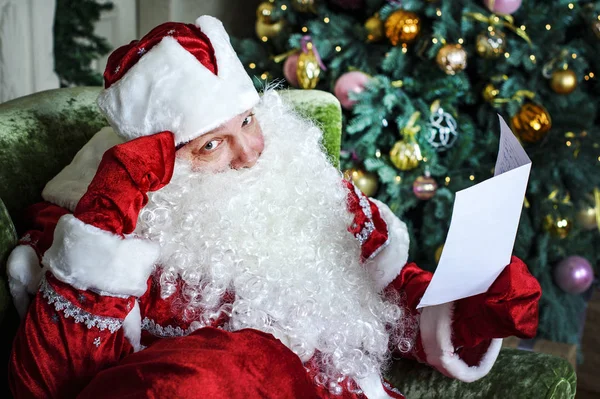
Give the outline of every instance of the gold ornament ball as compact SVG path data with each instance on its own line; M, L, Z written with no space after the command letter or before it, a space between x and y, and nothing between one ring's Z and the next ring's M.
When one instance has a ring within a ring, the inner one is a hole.
M432 198L435 194L437 190L438 186L436 181L430 176L419 176L413 183L413 192L416 198L423 200L428 200Z
M544 138L552 126L551 117L547 110L542 105L531 103L525 103L517 113L511 118L511 126L515 135L525 142L531 143L535 143Z
M592 230L598 228L598 223L596 209L595 207L587 207L589 208L582 209L577 213L576 218L578 225L584 230Z
M274 23L267 23L261 20L257 20L255 26L256 35L259 39L264 40L263 38L271 39L278 36L283 30L285 26L285 20L280 20Z
M372 43L382 40L385 34L383 21L382 21L377 14L367 19L364 26L367 32L367 41Z
M440 69L449 75L453 75L465 69L467 65L467 54L460 44L445 44L439 51L436 57L436 61Z
M415 142L410 143L403 140L397 141L390 151L390 159L394 166L400 170L405 171L411 170L417 167L422 158L419 144Z
M490 103L499 95L500 91L491 83L490 83L485 86L485 87L482 94L485 101L490 102Z
M573 92L577 86L577 76L573 70L569 69L564 70L558 70L552 73L550 84L552 90L559 94L565 95Z
M385 33L391 44L395 46L404 43L409 43L415 40L420 31L421 23L419 16L412 12L401 10L397 10L388 17L385 23Z
M436 249L435 254L435 260L436 264L439 263L444 247L444 244L442 244Z
M592 23L591 28L593 32L599 40L600 38L600 19L596 18L594 22Z
M315 0L293 0L292 2L292 6L296 11L303 12L314 12L315 10L314 5L315 7Z
M375 195L377 191L379 183L378 180L377 175L371 172L356 168L347 169L344 173L344 177L348 180L352 181L357 188L364 194L369 197L371 197Z
M479 34L476 39L476 51L479 56L486 59L494 59L499 57L506 52L506 35L502 32L495 29L487 30Z
M308 50L309 51L300 53L297 65L297 76L299 87L303 89L313 89L318 85L321 69L319 63L312 48L312 44L309 43Z
M261 21L265 23L270 24L272 23L272 19L271 16L274 9L274 4L270 2L264 2L259 4L257 8L256 15L257 21Z
M566 238L569 234L572 228L572 222L570 219L566 218L560 216L546 215L544 222L544 226L545 230L549 232L553 236L562 239Z

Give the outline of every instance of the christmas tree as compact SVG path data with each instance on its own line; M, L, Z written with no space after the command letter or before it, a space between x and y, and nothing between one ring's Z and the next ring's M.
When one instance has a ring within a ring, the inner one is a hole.
M94 35L94 25L99 21L101 13L112 9L114 5L110 2L91 0L57 0L54 27L54 48L55 70L60 79L61 86L82 85L98 86L103 84L103 76L92 68L92 62L111 51L111 47L105 38Z
M560 342L579 343L581 313L585 305L583 293L591 290L594 270L600 258L600 172L600 121L598 110L600 87L596 74L600 74L600 1L486 0L276 0L263 2L257 8L256 37L234 40L234 46L259 88L267 81L282 79L290 87L325 90L334 93L344 108L341 164L346 173L364 193L386 202L399 217L408 223L411 235L411 259L434 271L449 227L455 193L493 176L500 132L498 114L508 122L533 162L514 250L515 254L524 260L543 287L538 337Z

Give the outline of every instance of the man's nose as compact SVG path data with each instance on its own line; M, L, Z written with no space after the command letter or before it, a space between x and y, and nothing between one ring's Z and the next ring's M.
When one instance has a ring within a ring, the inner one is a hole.
M256 163L262 151L262 148L259 148L259 143L252 141L254 140L250 138L245 140L240 140L235 150L235 155L231 163L231 167L234 169L248 168L253 167Z

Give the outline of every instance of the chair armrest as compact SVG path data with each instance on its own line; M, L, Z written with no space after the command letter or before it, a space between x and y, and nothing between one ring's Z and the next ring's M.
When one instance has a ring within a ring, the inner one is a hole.
M332 164L337 167L339 166L339 160L341 144L342 126L342 114L340 102L335 96L328 92L317 90L306 90L290 89L279 91L283 99L291 103L299 114L312 120L320 127L323 132L323 144L330 158Z
M530 399L574 399L576 390L576 373L572 366L567 360L551 355L515 349L506 348L501 350L499 357L489 374L485 377L473 383L466 383L446 377L430 367L411 360L403 360L395 361L392 367L385 377L408 398L430 399L435 398L453 399L474 398L507 398Z

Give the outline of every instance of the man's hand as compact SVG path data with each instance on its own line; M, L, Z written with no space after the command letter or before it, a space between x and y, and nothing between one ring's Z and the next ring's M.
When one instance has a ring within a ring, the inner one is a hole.
M529 272L526 265L518 258L512 257L511 263L505 268L486 293L456 301L453 325L453 344L457 347L473 348L494 338L504 338L510 336L516 336L522 338L533 338L536 334L538 323L538 302L541 295L541 288L538 282Z
M83 222L118 235L131 233L135 228L139 212L148 202L147 192L157 190L169 183L173 173L175 158L175 151L174 138L171 132L166 131L149 136L145 136L113 147L106 151L99 166L95 176L84 195L80 200L74 212L74 216Z

